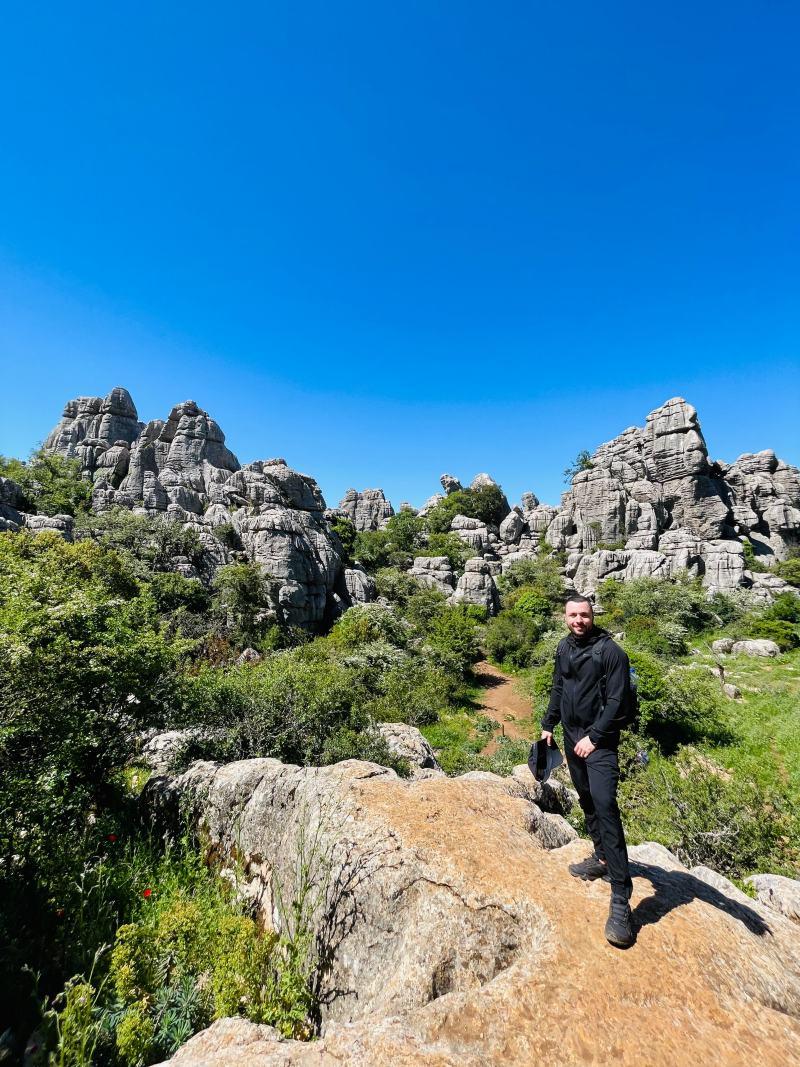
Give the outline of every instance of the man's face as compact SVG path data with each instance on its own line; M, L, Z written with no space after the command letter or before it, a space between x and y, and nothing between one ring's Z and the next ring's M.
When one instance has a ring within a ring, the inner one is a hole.
M593 611L589 604L577 602L568 602L565 607L565 617L566 625L575 637L580 637L584 636L590 632L593 626Z

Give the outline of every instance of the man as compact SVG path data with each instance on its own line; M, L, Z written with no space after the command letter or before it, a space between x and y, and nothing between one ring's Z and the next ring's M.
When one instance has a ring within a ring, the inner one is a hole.
M550 703L542 723L542 738L552 745L554 727L560 722L563 728L565 756L594 847L594 854L584 861L569 866L570 873L585 880L602 878L611 882L611 903L604 936L614 945L625 948L633 944L634 936L629 901L632 889L625 838L616 797L619 776L618 749L620 730L625 723L630 693L630 673L628 657L605 631L595 626L591 600L577 594L569 598L565 606L565 620L570 633L558 646Z

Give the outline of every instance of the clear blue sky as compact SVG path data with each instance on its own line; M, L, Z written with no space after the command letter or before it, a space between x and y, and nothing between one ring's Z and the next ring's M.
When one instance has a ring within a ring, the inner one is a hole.
M800 463L800 149L799 6L789 0L661 4L576 2L208 3L73 3L5 5L0 30L0 356L3 362L0 452L25 455L56 421L66 398L126 385L144 418L164 417L173 403L192 397L217 418L241 461L276 455L317 478L331 504L349 487L382 486L393 500L423 501L446 469L464 478L488 469L515 500L526 488L555 503L564 467L581 448L594 448L675 394L697 405L712 455L725 459L766 447Z

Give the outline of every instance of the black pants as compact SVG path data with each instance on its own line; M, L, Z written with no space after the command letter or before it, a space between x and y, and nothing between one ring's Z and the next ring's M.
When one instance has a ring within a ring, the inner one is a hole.
M574 746L585 734L584 730L577 732L564 728L565 754L571 777L584 813L588 832L594 844L596 855L607 863L612 889L621 893L628 892L632 886L629 869L626 843L616 795L619 778L618 755L616 749L598 747L585 760L575 755Z

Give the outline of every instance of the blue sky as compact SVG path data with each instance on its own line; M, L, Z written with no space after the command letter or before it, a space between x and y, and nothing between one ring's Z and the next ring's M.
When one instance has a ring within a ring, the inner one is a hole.
M465 479L487 469L515 500L527 488L556 503L565 466L581 448L594 448L676 394L696 404L714 458L771 447L790 462L800 463L800 81L797 70L800 7L788 2L673 3L309 3L240 4L60 3L6 7L0 34L0 355L3 365L0 452L26 455L56 421L66 398L126 385L143 418L164 417L173 403L192 397L217 418L241 461L277 455L318 479L330 503L349 487L382 486L394 501L422 502L447 470Z

